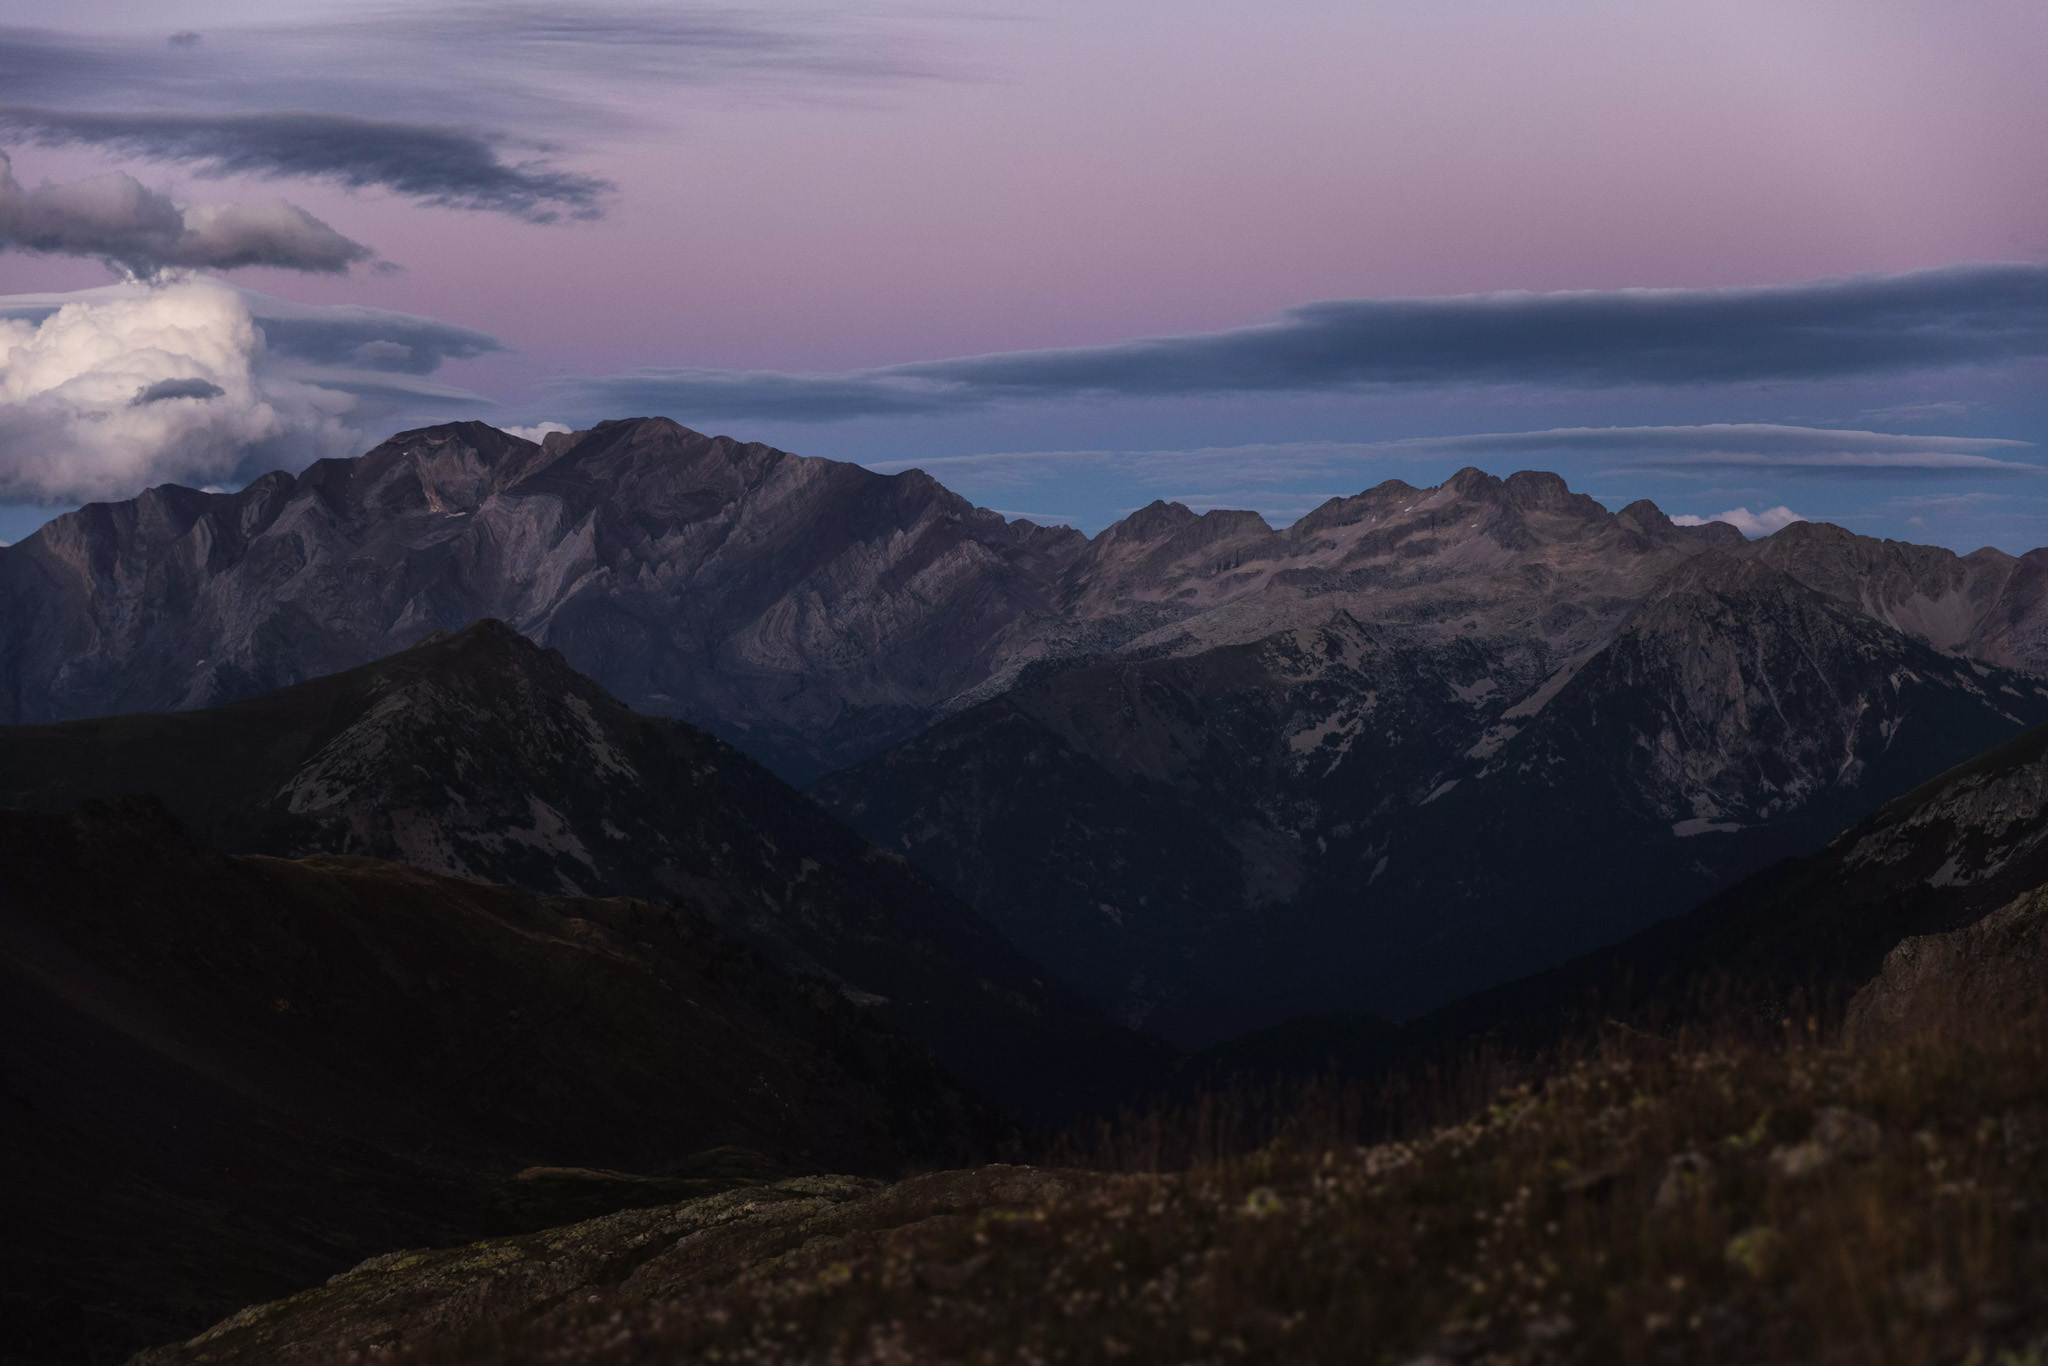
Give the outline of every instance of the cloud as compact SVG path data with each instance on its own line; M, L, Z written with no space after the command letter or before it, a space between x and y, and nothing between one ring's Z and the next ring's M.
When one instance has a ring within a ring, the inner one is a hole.
M1902 423L1960 418L1971 410L1972 404L1958 401L1931 401L1921 403L1903 404L1868 410L1858 414L1862 419L1870 421Z
M553 433L567 433L575 430L569 425L557 422L544 421L532 426L503 426L499 429L509 434L538 444L546 436Z
M324 180L354 189L382 188L430 205L499 212L534 223L601 216L601 200L615 186L594 177L549 168L535 158L508 164L499 153L511 140L502 135L459 128L327 114L285 111L235 114L101 113L0 106L0 126L44 146L89 144L141 159L194 166L200 175Z
M295 206L280 200L258 205L179 205L121 172L66 185L44 184L31 191L20 184L5 153L0 151L0 249L99 258L129 273L149 277L171 267L229 269L247 266L267 266L311 272L340 273L374 254Z
M1628 457L1644 465L1712 463L1795 467L1866 463L1875 468L2036 468L1996 457L2034 449L2032 443L2015 439L1911 435L1858 430L1757 423L1718 423L1714 424L1564 428L1423 438L1383 443L1377 449L1390 454L1445 455L1559 454Z
M1703 518L1688 514L1671 516L1670 521L1679 526L1698 526L1710 522L1724 522L1734 526L1751 540L1770 535L1788 525L1809 520L1785 506L1780 506L1753 513L1746 507L1739 507Z
M507 2L365 6L344 17L212 27L173 35L168 53L162 35L94 33L0 25L0 85L14 101L70 107L103 106L114 91L128 108L287 108L349 114L372 108L392 118L452 109L517 123L526 111L542 126L601 119L596 100L620 88L741 87L795 92L934 79L951 74L955 65L938 56L927 25L915 29L878 11L772 10L719 4L623 4L590 0L575 7Z
M307 360L380 340L441 353L498 348L491 338L429 319L357 308L322 309L241 291L209 276L171 276L153 285L133 283L63 296L0 297L0 504L59 506L127 496L161 481L228 487L270 468L296 468L319 457L354 453L368 444L363 427L399 412L445 417L449 408L473 409L489 400L417 374L311 363ZM276 346L268 336L281 322L295 325Z
M336 414L308 401L280 402L261 385L254 363L261 346L257 329L233 290L202 278L170 285L141 297L62 310L40 324L0 323L5 360L0 382L0 502L57 503L124 496L167 477L206 485L229 479L250 449L272 449L285 456L339 453L349 442ZM205 401L134 401L166 386L214 391Z
M552 164L563 136L612 134L644 125L649 93L696 87L806 96L940 76L926 41L887 15L753 11L722 5L624 5L593 2L570 6L491 3L389 6L308 21L183 30L168 38L0 26L0 126L41 145L90 145L130 157L194 167L199 174L316 179L355 188L377 187L430 204L498 212L535 222L600 216L610 182Z
M427 392L400 377L429 375L447 360L465 360L508 350L491 335L426 316L354 305L310 305L238 287L234 291L263 332L268 361L290 363L299 374L357 375L361 384L404 392ZM0 296L0 319L39 323L68 305L101 303L138 297L147 291L134 284L119 284L75 292Z
M1292 309L1277 321L1219 332L1142 339L1107 345L992 354L819 375L691 369L647 369L557 382L563 400L606 411L657 411L689 420L751 418L811 421L963 411L1000 402L1354 391L1416 386L1529 385L1586 389L1828 379L1969 366L1995 366L2048 356L2048 266L2011 262L1753 288L1589 291L1327 301Z
M2031 475L2043 473L2043 466L1963 453L1935 451L1897 452L1840 451L1808 454L1767 454L1736 452L1705 452L1689 458L1666 457L1619 468L1674 468L1737 467L1806 475L1838 475L1854 477L1955 472L2001 475Z
M161 380L139 389L128 405L132 407L175 399L192 399L204 401L225 396L226 390L216 383L196 377Z
M919 466L941 477L971 477L982 487L1025 487L1078 466L1163 485L1194 478L1216 478L1243 486L1353 475L1362 466L1394 461L1477 462L1495 466L1523 461L1547 465L1565 457L1628 458L1619 468L1678 470L1694 467L1735 466L1800 474L1882 475L1904 473L2035 474L2043 467L1998 457L2035 450L2033 444L2015 439L1897 434L1770 424L1718 424L1566 428L1453 435L1374 442L1303 442L1154 450L1080 450L1009 452L867 462L882 473Z

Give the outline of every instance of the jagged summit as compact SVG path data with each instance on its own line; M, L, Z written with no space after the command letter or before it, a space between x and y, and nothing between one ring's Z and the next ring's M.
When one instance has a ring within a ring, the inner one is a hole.
M642 416L530 442L474 421L401 432L364 456L266 476L235 495L166 487L64 516L0 555L0 718L14 722L212 705L373 660L479 617L497 617L550 646L635 708L703 723L798 780L858 759L1008 686L1028 667L1113 652L1185 654L1316 627L1337 611L1421 635L1523 640L1540 651L1546 672L1599 646L1670 570L1703 551L1762 554L1803 582L1850 602L1866 596L1883 619L1945 648L2024 667L2048 662L2048 558L1962 557L1798 525L1751 547L1729 526L1676 527L1647 500L1612 514L1553 474L1523 470L1501 479L1472 467L1427 490L1396 480L1327 503L1280 531L1255 514L1154 503L1091 538L978 509L919 470L889 476Z

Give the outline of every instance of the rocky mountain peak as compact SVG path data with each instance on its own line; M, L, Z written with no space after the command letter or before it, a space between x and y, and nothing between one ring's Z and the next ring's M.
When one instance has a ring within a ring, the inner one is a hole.
M1511 474L1502 484L1502 490L1508 500L1519 506L1555 510L1585 510L1585 504L1599 505L1584 494L1574 494L1561 476L1551 472L1524 470Z
M1182 503L1157 500L1137 510L1105 530L1100 538L1115 541L1155 541L1170 535L1198 520L1198 515Z
M1505 481L1474 466L1466 466L1455 472L1440 488L1460 498L1487 501L1497 501L1505 488Z
M299 477L298 489L322 498L338 511L357 516L400 515L422 511L441 514L474 512L510 476L516 477L522 458L537 452L535 444L480 422L464 422L400 432L359 458L319 460Z

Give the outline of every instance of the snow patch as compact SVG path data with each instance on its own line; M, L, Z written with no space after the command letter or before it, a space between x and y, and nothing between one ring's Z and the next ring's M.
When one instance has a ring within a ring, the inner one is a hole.
M1463 686L1453 683L1449 685L1452 693L1465 703L1476 706L1483 705L1487 698L1498 689L1497 681L1487 676L1468 686Z
M1511 725L1496 725L1485 731L1480 740L1465 752L1467 758L1483 760L1493 757L1509 741L1519 733L1519 727Z
M1501 720L1515 720L1534 716L1567 685L1593 656L1588 655L1568 662L1556 671L1534 692L1502 713Z
M1732 833L1745 828L1740 824L1728 822L1718 822L1702 817L1696 817L1674 823L1671 828L1672 834L1680 839L1708 833Z

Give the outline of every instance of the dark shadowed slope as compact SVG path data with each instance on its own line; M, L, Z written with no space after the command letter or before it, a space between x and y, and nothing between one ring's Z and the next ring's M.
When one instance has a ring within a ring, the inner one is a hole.
M747 940L789 968L828 976L883 1012L960 1075L1028 1116L1058 1118L1113 1101L1168 1052L1113 1025L1034 965L973 912L903 860L868 843L731 746L682 723L635 714L564 663L500 623L485 621L370 665L220 708L0 729L0 802L59 811L87 796L152 793L205 837L234 852L362 854L549 893L624 895L674 902Z
M1400 1019L1626 936L1787 855L1814 848L1863 812L2048 716L2048 691L2037 677L1950 656L1750 554L1710 552L1685 559L1641 595L1610 640L1545 676L1497 638L1432 640L1341 614L1322 625L1187 656L1094 664L1028 682L812 789L867 835L925 865L1029 950L1125 1018L1194 1045L1308 1012L1361 1009Z
M1810 856L1786 859L1639 935L1549 971L1477 994L1396 1029L1366 1016L1336 1016L1299 1021L1219 1045L1195 1070L1203 1075L1234 1070L1312 1072L1329 1064L1366 1069L1420 1050L1464 1052L1488 1037L1512 1050L1538 1048L1616 1017L1660 1030L1698 1016L1725 1018L1731 1011L1751 1014L1771 1029L1791 1006L1829 1021L1905 939L1956 932L2048 882L2048 725L1993 748L1882 807Z
M0 1136L0 1360L114 1362L136 1347L188 1331L242 1304L312 1284L371 1253L675 1198L748 1156L740 1170L893 1170L985 1152L999 1134L988 1112L953 1089L919 1051L819 984L803 986L686 914L636 901L547 898L369 859L227 857L190 837L152 800L92 802L67 815L0 809L0 1069L7 1112Z

